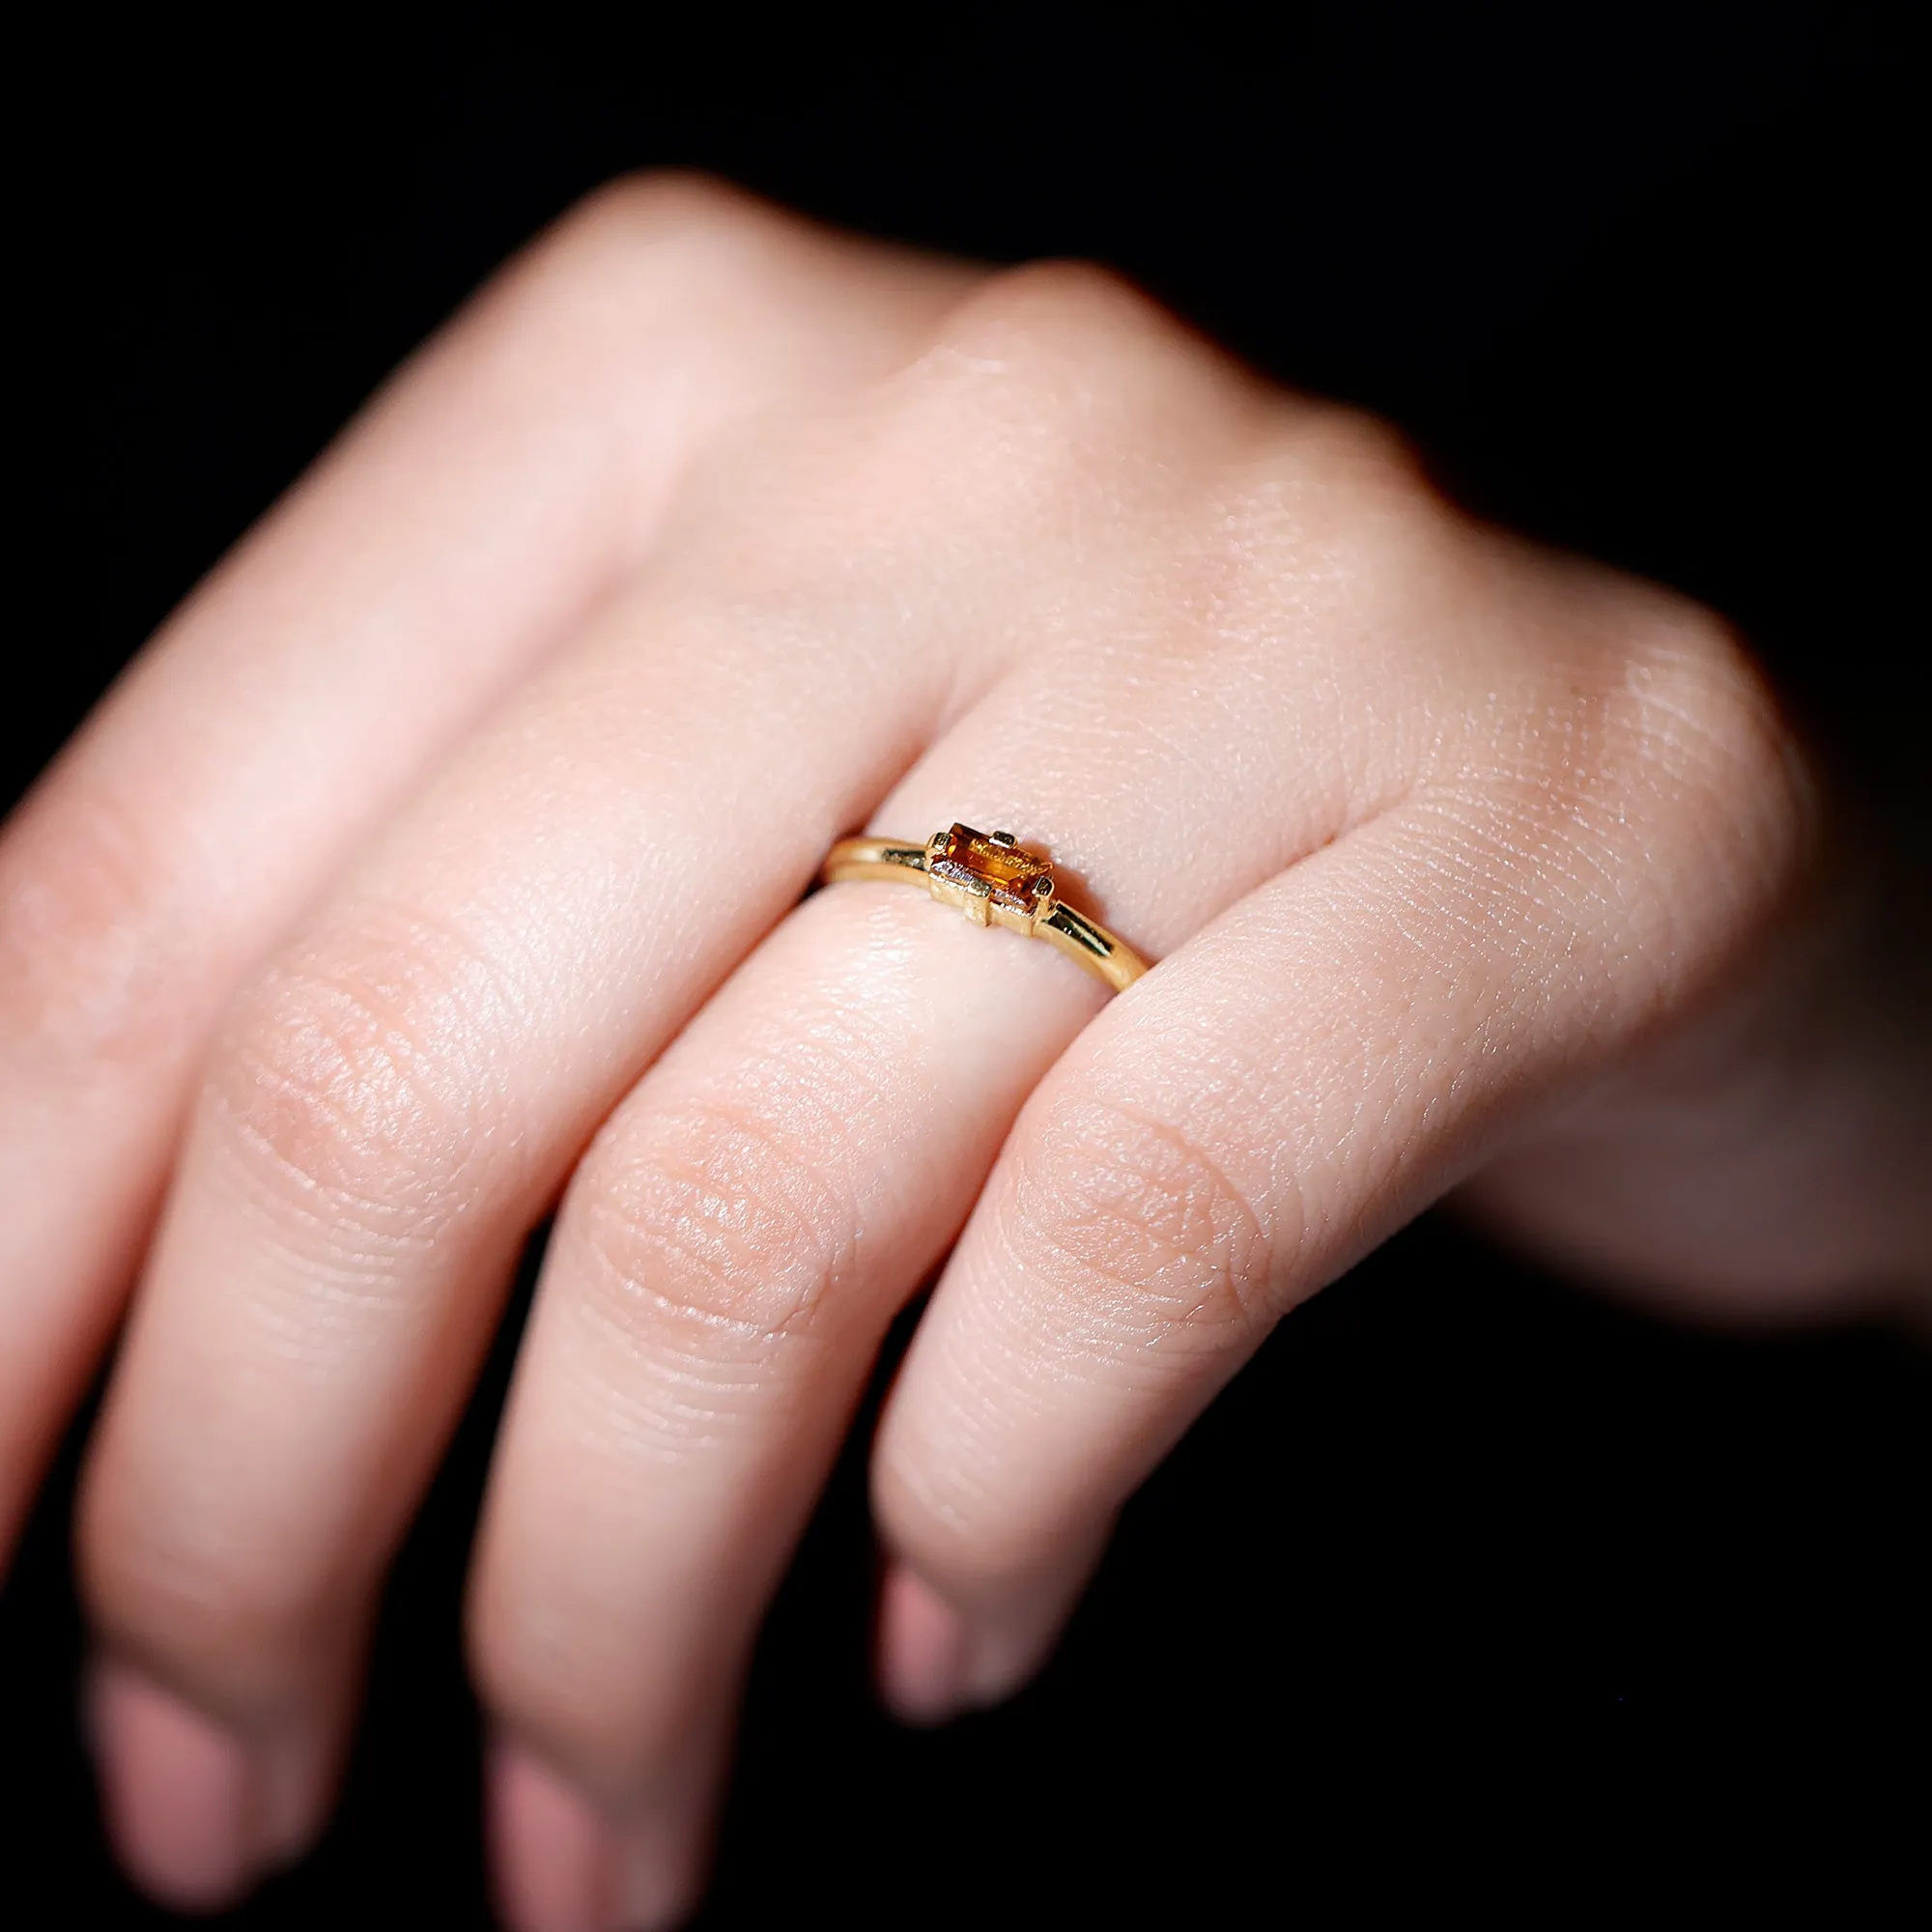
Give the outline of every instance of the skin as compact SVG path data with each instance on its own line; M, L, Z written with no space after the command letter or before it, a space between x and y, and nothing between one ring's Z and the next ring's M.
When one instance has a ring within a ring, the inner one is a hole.
M1540 1252L1692 1317L1805 1319L1922 1306L1932 1272L1925 1037L1889 966L1889 883L1842 861L1842 811L1725 627L1680 598L1481 527L1441 500L1378 425L1264 385L1102 272L1056 267L990 275L827 235L703 182L654 180L611 188L536 244L419 355L166 626L23 807L0 842L0 1539L11 1539L73 1404L125 1313L126 1330L85 1479L77 1548L99 1647L90 1698L109 1827L136 1879L172 1904L214 1908L308 1845L326 1822L377 1590L478 1367L524 1236L558 1215L497 1456L471 1582L472 1668L497 1730L489 1799L500 1899L518 1932L673 1924L696 1897L748 1650L895 1311L942 1270L874 1445L884 1694L914 1721L1001 1698L1038 1667L1129 1494L1284 1312L1446 1194ZM918 838L953 819L1010 827L1158 967L1116 1002L1058 955L886 884L804 893L831 840L860 827Z

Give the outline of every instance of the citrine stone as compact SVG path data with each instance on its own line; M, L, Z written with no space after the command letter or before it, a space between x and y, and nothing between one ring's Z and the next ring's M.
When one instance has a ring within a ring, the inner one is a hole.
M1009 835L989 836L955 822L928 863L931 876L973 895L989 899L992 907L1029 919L1051 892L1051 868L1045 861L1015 847Z

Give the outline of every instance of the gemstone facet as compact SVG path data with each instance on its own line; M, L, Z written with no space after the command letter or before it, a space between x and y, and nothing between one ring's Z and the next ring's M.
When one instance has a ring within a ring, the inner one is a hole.
M956 905L978 923L1000 923L1029 933L1049 909L1053 893L1052 871L1047 862L1019 849L1009 834L985 835L957 822L929 845L926 867L934 896Z

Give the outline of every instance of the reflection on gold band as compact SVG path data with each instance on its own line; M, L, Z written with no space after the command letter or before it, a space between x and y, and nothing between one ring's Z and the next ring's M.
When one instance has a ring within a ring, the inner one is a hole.
M824 884L884 878L923 885L935 899L956 906L978 924L997 923L1051 944L1119 992L1146 973L1149 963L1107 929L1061 901L1049 862L1020 848L1009 833L982 834L956 823L920 845L877 837L838 840L828 856L820 875Z

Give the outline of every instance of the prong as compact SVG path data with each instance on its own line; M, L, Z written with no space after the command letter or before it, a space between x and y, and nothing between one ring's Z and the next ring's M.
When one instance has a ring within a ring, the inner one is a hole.
M1008 831L995 831L989 836L992 842L1010 848L1015 847L1017 842L1014 835Z

